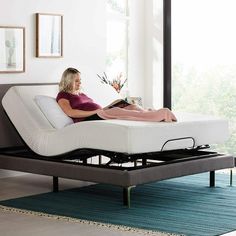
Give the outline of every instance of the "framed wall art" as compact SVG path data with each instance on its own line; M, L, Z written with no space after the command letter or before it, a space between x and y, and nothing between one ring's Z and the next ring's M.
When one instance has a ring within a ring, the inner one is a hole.
M25 29L24 27L0 26L0 73L18 73L25 72Z
M52 14L36 13L36 57L62 57L63 55L63 16L58 14Z

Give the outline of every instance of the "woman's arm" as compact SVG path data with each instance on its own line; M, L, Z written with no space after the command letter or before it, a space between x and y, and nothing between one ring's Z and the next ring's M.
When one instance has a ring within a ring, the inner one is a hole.
M82 118L90 116L95 114L101 109L97 109L92 111L86 111L74 109L72 108L69 102L69 100L62 98L60 99L59 99L58 103L60 107L61 107L65 114L67 114L69 117L74 118Z

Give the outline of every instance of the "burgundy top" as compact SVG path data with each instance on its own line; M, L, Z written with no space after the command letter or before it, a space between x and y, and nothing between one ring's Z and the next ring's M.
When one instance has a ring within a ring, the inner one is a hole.
M71 107L74 109L86 111L91 111L102 108L101 106L97 104L90 98L86 95L82 93L81 93L78 95L73 94L61 91L62 92L59 92L56 98L57 103L60 99L64 98L63 99L69 100ZM75 123L83 120L86 118L72 118L74 122Z

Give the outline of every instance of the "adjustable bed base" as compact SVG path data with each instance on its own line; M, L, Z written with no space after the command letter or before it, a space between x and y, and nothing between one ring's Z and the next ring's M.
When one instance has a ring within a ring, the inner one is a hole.
M0 88L0 95L4 96L2 102L4 107L0 107L0 154L0 169L12 170L32 173L53 176L54 191L58 191L58 177L101 183L117 185L123 188L124 204L130 206L130 189L136 185L183 176L206 172L210 172L210 186L214 186L214 176L216 170L234 167L234 158L230 155L219 154L215 152L204 150L209 144L222 143L228 138L228 126L225 120L212 117L189 115L177 116L178 122L171 123L159 122L138 122L115 120L82 122L57 129L51 125L37 105L34 99L36 95L56 96L58 87L54 85L21 86L3 85ZM12 127L15 127L14 133Z
M210 172L210 187L215 187L215 170L230 168L234 167L234 159L229 155L224 155L209 151L199 149L179 150L145 154L133 155L127 155L127 159L118 159L118 163L113 159L107 162L107 157L100 154L104 154L109 153L109 159L112 155L108 152L103 152L97 149L97 155L95 150L84 150L85 155L78 156L74 153L73 155L62 156L56 159L55 158L39 156L27 148L5 148L0 150L0 168L3 169L27 172L44 175L53 176L53 191L58 191L58 177L100 183L113 184L123 188L123 204L130 207L130 194L131 188L137 185L167 179L183 176L206 172ZM96 158L95 162L87 161L89 158ZM101 159L106 158L105 162Z

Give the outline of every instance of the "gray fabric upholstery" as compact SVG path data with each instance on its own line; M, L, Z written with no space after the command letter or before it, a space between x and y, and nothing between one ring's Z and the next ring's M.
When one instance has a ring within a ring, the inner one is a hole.
M132 171L129 174L129 186L151 182L183 176L211 171L228 168L234 168L234 158L229 155L223 155L221 156L217 156L188 161L183 162L164 165L137 170Z
M1 102L0 107L0 131L1 129L0 136L0 148L5 147L17 146L21 146L24 145L21 139L11 123L8 118L4 111ZM0 85L0 99L2 102L2 98L6 92L12 85L6 84L2 84L4 85Z
M234 159L232 156L222 155L177 163L169 164L158 166L150 167L128 171L126 170L119 170L113 169L70 164L36 159L35 158L29 159L20 157L8 156L1 154L0 157L0 168L5 169L21 171L45 175L62 177L72 179L117 185L120 186L125 187L157 181L171 178L199 173L221 169L234 167Z

